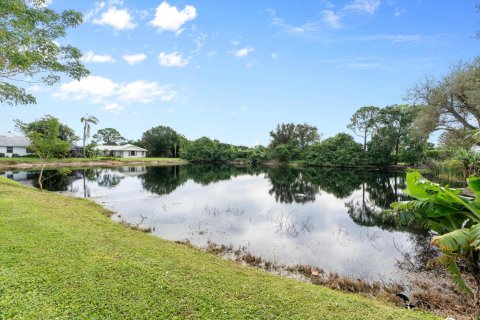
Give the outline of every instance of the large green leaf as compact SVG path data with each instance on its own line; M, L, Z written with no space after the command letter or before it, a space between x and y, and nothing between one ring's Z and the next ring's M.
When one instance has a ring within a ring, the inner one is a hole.
M446 254L439 257L438 261L446 267L448 272L451 274L456 285L464 292L468 295L472 297L475 296L473 292L468 286L463 279L461 273L461 271L457 264L454 256L447 254Z
M470 230L470 237L472 238L472 242L471 246L473 246L474 250L476 250L480 251L480 224L475 224L477 225L472 226Z
M462 228L463 229L458 229L443 235L433 237L432 244L438 247L441 251L446 252L457 252L463 249L468 249L472 241L470 231L470 229Z
M475 196L475 202L478 204L480 201L480 176L476 175L471 175L467 180L468 185L470 189L474 192Z

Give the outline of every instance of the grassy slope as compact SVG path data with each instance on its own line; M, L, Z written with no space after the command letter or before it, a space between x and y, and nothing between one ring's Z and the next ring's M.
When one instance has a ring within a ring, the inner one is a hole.
M143 233L125 228L119 224L110 221L101 207L87 200L70 198L46 192L38 191L0 177L0 319L67 319L158 319L162 318L257 319L435 319L420 312L397 308L377 301L279 277L257 270L241 266L214 256Z

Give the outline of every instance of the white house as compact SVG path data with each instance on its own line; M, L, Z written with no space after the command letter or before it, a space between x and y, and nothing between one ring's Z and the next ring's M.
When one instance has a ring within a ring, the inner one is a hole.
M104 156L108 156L126 158L142 158L146 156L148 150L129 144L120 146L106 145L95 146L94 149L100 151Z
M32 154L32 151L27 148L30 144L30 141L26 137L20 136L15 136L10 133L6 135L0 135L0 155L7 157L20 156L24 156Z

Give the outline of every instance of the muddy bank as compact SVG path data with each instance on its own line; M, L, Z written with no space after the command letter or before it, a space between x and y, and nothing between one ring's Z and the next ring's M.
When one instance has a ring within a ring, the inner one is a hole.
M151 165L160 166L183 165L189 163L184 160L175 160L144 161L127 161L105 160L100 161L88 161L84 162L80 161L76 162L64 162L60 161L50 162L46 163L45 168L72 167L115 167L128 166ZM0 170L14 169L33 169L42 167L42 163L38 162L34 162L30 163L29 162L19 163L4 163L0 162Z
M401 307L417 308L425 310L446 318L450 317L458 320L470 320L477 319L475 315L475 301L461 292L459 288L455 285L447 272L438 266L433 269L411 270L402 282L385 282L381 281L369 282L359 279L343 276L333 272L326 272L320 267L308 265L297 265L289 266L273 262L251 254L246 248L235 248L231 245L227 246L210 243L204 248L195 247L188 241L175 241L177 243L210 253L241 264L255 267L280 276L287 277L317 285L322 285L337 290L359 294L391 302ZM408 302L401 298L401 295L409 297ZM405 263L399 260L399 264ZM473 277L471 281L473 286Z

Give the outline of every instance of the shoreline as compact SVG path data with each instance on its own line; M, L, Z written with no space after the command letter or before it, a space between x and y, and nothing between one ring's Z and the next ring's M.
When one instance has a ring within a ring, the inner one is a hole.
M147 165L163 166L180 165L184 165L189 162L178 158L161 158L157 159L151 158L143 158L147 160L135 159L129 159L121 160L117 159L107 160L86 159L77 161L72 160L75 158L66 158L70 161L66 161L61 159L56 159L45 163L45 168L70 167L93 167L97 166L106 167L118 167L132 165L132 166ZM14 170L42 168L42 162L38 161L27 161L23 162L17 161L8 162L8 160L0 160L0 170L5 170L9 169Z

